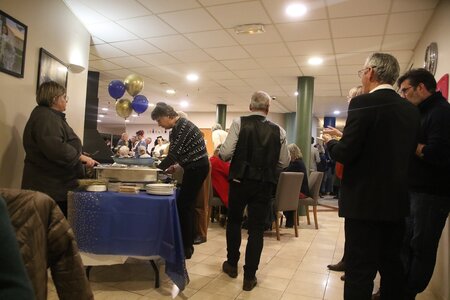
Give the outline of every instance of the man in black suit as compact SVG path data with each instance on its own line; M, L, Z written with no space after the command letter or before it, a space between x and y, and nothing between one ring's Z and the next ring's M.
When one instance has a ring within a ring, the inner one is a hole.
M363 86L364 94L356 97L350 102L347 121L341 141L332 140L329 135L323 135L330 153L333 159L345 165L339 202L339 216L345 217L346 259L346 277L344 289L344 299L366 300L371 298L373 283L377 270L381 276L381 299L402 299L404 287L404 272L400 257L404 230L404 218L408 213L407 173L410 160L415 150L420 117L416 107L399 96L392 87L399 75L399 64L393 56L383 53L374 53L367 58L363 69L358 72Z

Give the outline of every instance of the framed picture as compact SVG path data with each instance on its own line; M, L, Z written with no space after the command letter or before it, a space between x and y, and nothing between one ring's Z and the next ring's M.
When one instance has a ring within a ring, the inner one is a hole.
M67 83L68 69L67 65L60 60L44 49L40 47L39 61L37 89L43 83L49 81L54 81L67 88Z
M22 79L24 76L25 52L26 48L27 30L27 26L5 13L4 11L0 10L0 25L1 29L0 42L0 71Z

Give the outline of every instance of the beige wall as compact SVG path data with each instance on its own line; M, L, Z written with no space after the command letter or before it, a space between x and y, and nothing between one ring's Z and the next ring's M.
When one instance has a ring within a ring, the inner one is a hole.
M423 36L420 40L416 48L412 62L414 68L422 67L424 62L424 56L426 48L432 41L438 43L438 63L435 77L438 81L445 73L450 73L450 38L448 31L450 27L450 0L441 0L437 7L431 20ZM450 250L450 237L449 222L447 218L447 223L442 235L438 251L438 255L434 272L433 277L426 291L433 293L435 299L444 300L450 299Z
M37 1L23 0L1 0L0 8L10 15L28 26L28 34L26 48L24 78L17 78L0 72L0 128L2 144L0 142L0 187L19 187L22 177L24 153L22 142L23 129L30 113L36 104L35 96L38 68L39 47L42 47L66 63L74 63L87 67L88 61L90 35L84 27L61 0L41 0ZM68 104L67 117L68 122L82 139L83 133L87 71L77 74L68 73L68 93L70 100Z

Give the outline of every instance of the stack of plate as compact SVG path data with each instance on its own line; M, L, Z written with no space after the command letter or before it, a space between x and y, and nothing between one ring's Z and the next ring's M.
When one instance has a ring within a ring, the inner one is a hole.
M147 184L146 186L146 190L148 194L159 195L172 195L174 191L174 185L172 184L158 183L154 183L156 184Z

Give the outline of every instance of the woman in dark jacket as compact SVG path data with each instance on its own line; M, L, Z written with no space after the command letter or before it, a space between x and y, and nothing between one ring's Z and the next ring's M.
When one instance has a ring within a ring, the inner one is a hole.
M291 159L289 166L283 171L288 172L302 172L304 175L300 191L299 197L309 197L310 193L308 183L308 176L305 165L302 159L303 158L302 153L298 146L295 144L289 144L288 147ZM293 227L294 217L294 211L284 211L283 213L286 218L286 227Z
M50 81L42 84L37 91L36 101L38 105L33 110L25 127L23 137L23 143L26 154L21 188L39 191L47 194L55 200L63 212L67 217L67 192L77 187L77 180L83 173L82 164L91 167L98 163L91 158L82 154L82 146L81 141L66 121L64 112L68 101L66 94L66 89L56 82Z

